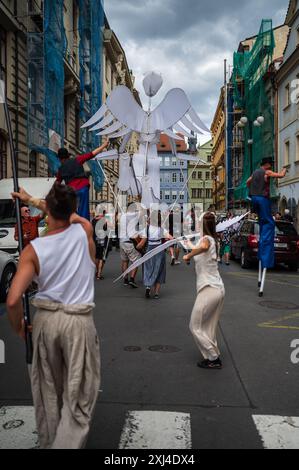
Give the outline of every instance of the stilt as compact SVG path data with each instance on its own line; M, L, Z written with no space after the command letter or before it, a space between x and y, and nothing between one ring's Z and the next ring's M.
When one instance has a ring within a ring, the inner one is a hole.
M259 293L259 297L263 297L264 291L265 282L266 278L267 270L268 269L264 268L262 276L262 279Z
M259 269L258 282L258 286L260 289L262 282L262 263L263 262L259 261Z

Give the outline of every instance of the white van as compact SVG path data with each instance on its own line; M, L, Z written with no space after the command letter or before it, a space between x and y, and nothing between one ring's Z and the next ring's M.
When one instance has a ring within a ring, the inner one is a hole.
M19 255L18 250L18 244L14 238L15 228L16 222L15 205L11 197L11 193L13 192L13 179L4 179L0 181L0 249L17 257ZM45 198L55 182L55 178L19 178L19 186L25 189L31 195L38 198ZM32 208L31 215L37 215L39 212L36 208ZM41 224L41 231L42 227L43 222Z

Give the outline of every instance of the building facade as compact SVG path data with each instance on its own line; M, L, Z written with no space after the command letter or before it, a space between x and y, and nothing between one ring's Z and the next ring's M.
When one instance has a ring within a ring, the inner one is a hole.
M211 126L211 130L213 139L212 160L212 164L213 168L212 172L213 186L213 204L217 211L225 211L226 207L226 176L225 161L226 141L225 130L226 126L225 105L225 90L222 86L215 115Z
M182 206L188 203L188 188L186 184L188 177L188 161L179 160L173 156L168 136L162 134L160 142L158 146L158 155L160 159L160 195L161 203L164 203L168 205L173 205L177 200L177 204ZM187 145L184 141L176 140L177 151L180 153L187 153Z
M252 171L258 167L263 157L272 156L277 160L277 148L275 134L275 122L277 118L277 109L274 84L276 72L283 59L283 55L288 36L289 28L283 25L273 29L271 20L263 20L259 35L246 39L239 44L238 50L234 57L234 69L232 77L228 85L228 153L229 177L228 200L230 209L238 209L248 205L247 197L248 193L246 182ZM271 193L273 204L277 206L278 195L274 184ZM262 125L256 128L254 121L261 116L264 120ZM240 119L247 117L247 123L240 126Z
M276 75L278 108L277 131L278 141L278 166L287 168L288 172L286 177L278 182L278 189L280 198L279 203L280 209L283 214L287 207L291 212L298 229L299 229L299 91L299 2L295 0L290 2L286 22L290 29L289 37L284 55L284 59L282 64Z
M47 176L48 172L48 165L45 157L33 151L28 148L28 135L27 135L28 123L28 30L35 31L39 31L39 25L35 17L30 16L30 5L26 0L14 1L5 0L0 3L0 78L4 81L5 85L6 97L10 112L16 152L17 154L18 172L20 176ZM0 107L0 179L12 177L11 158L6 125L4 116L3 107Z
M91 150L93 143L85 131L85 139L80 128L87 116L92 115L93 107L101 104L101 97L98 92L94 93L95 76L100 69L100 63L92 69L90 58L95 51L97 45L101 43L101 29L98 22L96 33L94 26L88 21L97 10L97 21L103 16L102 0L55 0L55 2L38 0L5 0L0 3L1 74L6 84L6 92L13 128L15 145L18 159L19 176L48 176L49 166L53 174L59 163L54 153L61 146L65 146L72 155ZM0 119L1 177L11 177L11 167L6 128L1 114ZM81 8L84 2L85 12ZM101 90L100 82L97 78Z
M188 175L189 183L188 187L189 199L190 204L200 206L202 211L207 211L213 204L213 190L212 167L212 161L213 141L211 140L198 147L198 151L197 154L200 159L206 162L206 164L200 163L198 166L196 162L190 161L188 167Z

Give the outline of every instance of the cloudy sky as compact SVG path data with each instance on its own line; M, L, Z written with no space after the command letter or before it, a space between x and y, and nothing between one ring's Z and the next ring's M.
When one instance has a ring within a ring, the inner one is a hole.
M181 87L186 91L196 110L205 122L210 125L217 105L220 88L223 83L223 62L226 57L232 65L232 55L240 41L257 33L263 18L272 18L274 27L284 23L289 0L134 0L105 0L105 9L110 25L120 40L126 53L129 65L136 77L136 88L142 90L141 84L144 73L153 70L163 73L164 85L156 99L161 100L170 87ZM140 94L145 105L144 95Z

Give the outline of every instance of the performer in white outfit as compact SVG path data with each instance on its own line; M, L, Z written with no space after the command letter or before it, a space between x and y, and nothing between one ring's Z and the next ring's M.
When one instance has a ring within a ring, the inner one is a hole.
M44 202L33 199L24 191L12 195L30 204L45 210L48 216L48 232L46 236L31 243L21 254L18 270L9 293L7 304L10 321L14 329L20 336L24 336L22 296L33 279L38 283L38 292L32 304L37 308L33 324L33 358L31 374L31 383L40 447L44 449L76 449L84 447L89 432L100 385L100 365L99 342L92 314L94 306L95 249L92 226L88 221L76 215L76 193L72 188L55 184Z
M221 369L222 365L216 335L219 318L223 308L225 292L224 285L218 270L217 255L216 219L213 213L205 213L201 218L201 238L197 247L192 246L192 251L183 258L188 264L194 257L197 281L197 298L192 312L190 324L190 329L197 345L203 356L204 360L198 363L199 367L207 369Z

